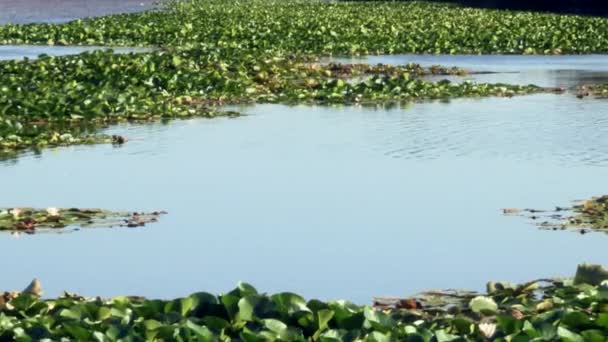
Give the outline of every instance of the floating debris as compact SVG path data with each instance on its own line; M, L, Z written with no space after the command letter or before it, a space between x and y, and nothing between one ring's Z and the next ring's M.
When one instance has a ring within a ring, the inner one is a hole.
M608 232L608 195L596 197L587 200L577 201L570 207L557 207L553 210L549 211L530 209L503 209L503 214L511 216L522 216L534 221L541 229L554 230L574 230L583 235L591 231Z
M576 88L576 96L580 99L591 96L595 98L600 98L600 99L608 97L608 84L597 84L593 85L582 85Z
M63 209L51 207L46 209L20 208L16 208L0 209L0 231L9 231L17 237L22 233L29 234L34 234L41 231L63 231L68 228L77 229L81 228L104 227L142 227L149 223L156 222L162 214L166 214L166 212L158 211L150 213L136 212L116 212L99 209L81 209L75 208Z

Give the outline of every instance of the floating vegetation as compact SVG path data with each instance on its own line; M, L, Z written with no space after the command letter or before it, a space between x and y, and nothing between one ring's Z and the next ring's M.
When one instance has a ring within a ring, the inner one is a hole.
M608 84L599 84L595 85L584 85L577 87L576 92L578 98L583 98L591 96L597 98L604 98L602 99L608 98Z
M475 341L482 340L505 341L604 341L608 325L608 271L599 266L580 265L574 280L542 279L519 285L490 282L486 293L447 291L428 292L408 299L376 299L374 306L359 306L343 300L324 302L312 299L308 301L296 294L284 292L271 295L260 293L250 285L241 282L234 290L218 296L202 292L172 300L157 300L138 297L119 297L111 299L87 298L69 293L55 299L41 299L42 286L36 279L23 292L7 292L0 296L0 340L33 340L158 341L179 340L224 341L400 341Z
M511 96L546 91L540 87L498 84L452 83L447 81L429 82L422 79L425 75L452 74L465 74L462 69L437 67L423 68L415 64L400 66L374 65L311 64L309 58L282 56L263 58L233 50L200 48L171 53L163 51L141 54L117 55L109 51L88 52L77 56L44 57L34 60L0 62L0 150L9 151L58 145L121 142L126 140L97 134L98 129L122 121L138 122L197 117L238 116L239 113L221 110L223 105L249 103L311 103L372 104L461 97L494 96ZM348 81L363 76L360 81Z
M574 230L584 234L589 231L608 232L608 195L597 197L582 201L578 201L573 205L569 207L557 207L553 210L517 209L511 208L507 209L503 209L503 214L508 215L523 216L529 218L542 229L561 230Z
M394 53L587 53L608 51L608 41L596 38L608 35L608 20L600 18L468 9L448 5L415 2L383 3L337 3L291 0L286 1L260 0L247 1L193 0L168 3L166 10L79 20L68 23L0 26L0 44L92 45L113 46L159 46L157 51L119 55L109 51L88 52L75 56L52 57L46 56L33 60L0 62L0 153L11 154L24 149L58 145L121 142L127 141L98 134L100 128L121 121L144 121L193 117L235 116L239 113L222 111L222 105L246 103L309 103L376 104L474 96L511 96L551 90L530 86L437 82L421 80L424 75L465 74L457 68L408 66L317 64L322 56Z
M115 46L160 46L174 48L190 48L205 44L221 48L234 46L240 48L240 54L258 53L270 50L293 54L335 55L416 53L451 54L524 54L571 54L608 52L608 41L600 38L608 35L608 19L582 16L476 9L417 1L364 3L340 3L320 1L278 0L194 0L168 3L166 10L79 20L62 24L7 25L0 27L0 44L90 45Z
M23 233L28 234L34 234L38 232L53 231L62 231L65 229L73 229L99 227L106 227L110 228L115 227L142 227L149 223L155 222L166 212L139 213L137 212L116 212L99 209L81 209L75 208L63 209L50 207L46 209L20 208L14 208L0 209L0 231L8 231L17 234Z

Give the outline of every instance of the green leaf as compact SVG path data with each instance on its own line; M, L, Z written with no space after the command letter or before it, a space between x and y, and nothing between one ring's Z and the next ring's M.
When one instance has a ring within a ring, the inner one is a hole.
M82 314L80 310L77 309L79 308L74 308L72 309L64 309L60 311L59 316L62 317L71 319L75 320L79 320L82 318Z
M342 342L347 333L343 330L339 330L334 329L324 332L320 337L320 341L325 342Z
M191 297L185 297L180 300L180 312L181 316L185 317L194 307L198 304L195 298Z
M312 312L306 305L306 301L301 297L295 294L286 292L285 293L281 293L271 296L271 300L277 305L277 310L282 313L288 315L292 315L298 312Z
M579 311L567 312L562 319L562 324L574 329L579 330L588 325L590 321L588 315Z
M332 310L322 309L324 310L319 310L317 313L317 322L318 326L317 327L319 331L321 331L327 329L329 325L329 323L334 316L334 312Z
M88 329L84 329L86 328L80 326L76 323L64 323L63 325L63 329L72 337L77 340L81 341L85 341L90 340L91 334Z
M373 331L367 336L366 341L373 342L389 342L393 340L391 337L390 333L386 334L377 331Z
M364 316L366 319L366 323L370 324L372 328L382 332L387 332L396 326L396 322L390 317L384 313L380 312L373 308L369 307L364 307Z
M149 319L144 321L144 325L147 331L148 330L155 330L163 326L163 324L156 320L152 319Z
M498 311L498 306L492 298L488 297L481 296L477 296L470 301L469 306L471 310L477 313L489 314L493 314Z
M447 333L445 330L441 329L435 331L435 336L437 340L437 342L445 342L457 340L459 338L458 336Z
M600 313L597 318L596 323L597 325L602 327L608 329L608 313Z
M214 335L208 328L204 326L200 326L194 323L190 320L186 320L185 326L192 331L196 333L196 335L204 341L210 341L214 339Z
M266 319L262 322L264 322L264 326L269 330L275 333L280 336L283 336L287 334L287 330L288 328L286 324L278 320L274 319Z
M590 342L602 342L606 341L607 337L606 339L605 333L600 330L586 330L581 333L582 336L585 341Z
M240 299L238 303L238 309L239 307L238 316L238 320L250 321L254 320L255 316L254 315L254 309L259 301L259 296L247 296Z
M560 326L559 328L558 326L557 332L558 336L565 342L583 342L585 341L582 336Z

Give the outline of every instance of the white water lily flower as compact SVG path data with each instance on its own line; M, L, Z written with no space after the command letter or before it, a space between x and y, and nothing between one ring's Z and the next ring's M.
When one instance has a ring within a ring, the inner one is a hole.
M46 210L49 216L59 216L59 210L58 208L50 207L51 208L47 208Z
M479 328L480 332L484 337L489 339L490 338L495 334L496 330L496 324L492 323L481 323L480 325L479 323Z
M18 208L15 208L10 211L13 216L14 219L18 219L22 212L22 210Z

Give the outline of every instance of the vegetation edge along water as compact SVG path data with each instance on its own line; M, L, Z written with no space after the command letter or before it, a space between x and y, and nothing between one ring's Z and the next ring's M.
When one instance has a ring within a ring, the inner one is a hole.
M377 66L363 71L354 66L312 65L320 56L398 53L502 53L523 54L600 53L608 51L607 33L608 21L600 18L480 10L417 2L368 4L257 0L251 1L193 0L172 4L164 11L79 20L65 24L8 25L0 27L0 43L9 44L160 46L162 51L118 56L106 51L71 56L0 62L0 144L5 150L99 141L120 143L120 138L89 135L103 126L122 121L143 121L194 116L211 117L236 114L222 111L223 104L249 102L377 104L424 99L498 95L507 96L545 91L540 87L423 81L418 66L389 67ZM204 292L173 300L149 300L142 298L87 299L70 293L56 299L42 299L32 292L5 293L0 301L0 340L161 340L295 340L440 341L465 340L526 341L530 340L603 341L608 330L608 284L552 280L515 286L493 282L486 294L454 293L401 301L395 307L379 308L355 305L344 301L307 301L293 293L259 294L251 285L241 284L234 290L218 297ZM364 81L352 83L347 78L364 75Z
M590 231L608 233L608 195L603 195L580 201L575 201L574 205L557 207L553 210L527 209L507 208L502 210L505 215L520 216L526 217L536 224L539 228L549 230L572 230L584 234Z
M428 82L410 68L370 68L365 78L353 83L337 77L331 66L321 65L314 69L309 65L323 56L398 53L599 53L608 51L608 40L597 38L608 35L608 20L603 18L472 9L443 4L417 2L355 3L334 3L293 0L252 0L248 1L191 0L168 3L165 10L78 20L61 24L0 25L0 44L96 45L107 46L158 46L162 51L118 56L106 51L63 57L43 57L36 60L0 62L0 148L6 153L15 153L25 148L106 142L122 142L126 140L96 134L102 126L122 121L145 121L171 118L233 116L239 114L222 110L222 105L238 103L306 103L381 104L419 100L477 96L509 96L547 91L538 87L517 85ZM337 68L341 70L357 69L348 65Z
M28 234L35 234L38 232L64 232L82 228L101 227L127 227L132 228L146 226L144 225L158 221L161 215L166 214L164 211L146 212L122 212L91 208L61 208L51 207L44 209L15 207L13 208L0 208L0 232L9 232L18 237L21 233Z
M218 295L202 292L171 300L149 299L141 297L87 298L68 292L56 299L41 299L41 284L36 279L23 292L5 292L0 298L0 341L49 341L54 340L99 341L379 341L570 341L606 341L608 329L608 270L596 265L580 265L574 279L540 279L517 285L500 282L487 283L487 292L482 294L469 291L434 291L403 299L377 299L373 306L361 306L342 300L332 301L306 300L297 294L286 292L270 295L259 292L249 284L241 283L232 291Z

